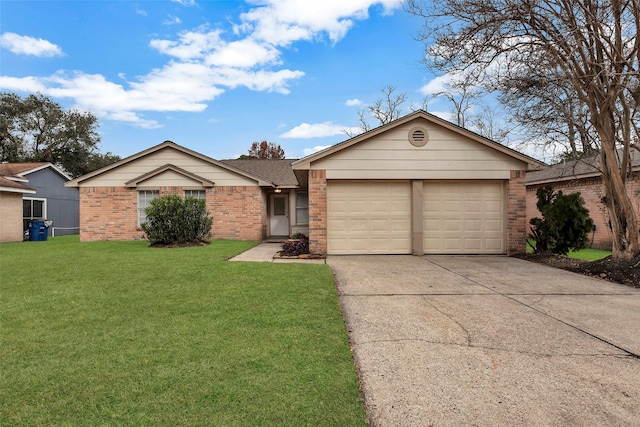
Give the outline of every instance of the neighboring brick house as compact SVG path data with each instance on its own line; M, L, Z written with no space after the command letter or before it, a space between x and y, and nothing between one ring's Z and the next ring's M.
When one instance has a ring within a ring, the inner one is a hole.
M77 189L64 187L64 183L68 181L70 177L53 164L45 162L33 163L10 163L0 164L0 177L4 177L5 187L8 188L7 180L14 185L13 197L9 196L9 191L5 191L0 204L2 229L11 236L10 241L21 241L31 221L46 220L53 225L47 229L50 235L56 229L56 235L77 234L79 223L79 201ZM16 190L16 184L20 184L26 187L28 192L20 188ZM11 214L4 212L8 209L12 210Z
M525 251L526 230L525 171L544 167L538 161L422 111L417 111L393 122L299 160L216 160L168 141L68 183L80 190L80 237L81 241L140 239L142 235L139 225L144 219L144 209L154 197L165 194L183 194L204 198L213 218L213 238L259 240L271 236L284 236L299 232L309 235L312 251L333 254L501 254Z
M604 189L599 168L599 156L560 163L543 170L532 172L527 175L527 225L531 218L541 216L536 206L537 201L536 192L538 188L550 184L556 191L560 190L566 194L580 192L585 202L585 207L589 210L590 216L594 222L595 229L590 235L590 247L609 250L612 248L612 235L607 211L602 199L604 195ZM640 165L640 154L632 151L632 174L627 180L626 188L636 212L640 214Z

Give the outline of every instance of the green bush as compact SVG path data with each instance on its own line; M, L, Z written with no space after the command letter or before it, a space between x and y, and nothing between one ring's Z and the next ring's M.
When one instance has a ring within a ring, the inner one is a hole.
M542 219L537 217L530 220L532 234L528 236L536 241L535 252L549 252L560 255L565 255L571 251L575 251L584 248L588 241L588 234L592 230L593 222L589 216L589 212L584 205L584 201L579 192L566 195L561 191L555 192L552 186L548 185L537 190L537 207L542 215Z
M213 221L206 209L205 200L188 197L183 199L176 195L169 195L155 198L145 210L146 220L141 227L151 244L176 244L202 242L211 237L210 233Z

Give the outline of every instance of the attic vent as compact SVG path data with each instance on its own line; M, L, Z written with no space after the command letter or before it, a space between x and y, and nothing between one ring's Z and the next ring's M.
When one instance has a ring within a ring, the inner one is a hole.
M417 147L421 147L425 145L428 141L428 133L426 129L421 126L416 126L411 128L409 132L409 140L411 144Z

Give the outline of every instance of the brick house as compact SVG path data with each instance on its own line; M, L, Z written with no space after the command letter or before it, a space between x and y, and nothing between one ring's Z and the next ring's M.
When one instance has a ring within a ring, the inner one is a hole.
M585 202L585 207L589 210L590 216L594 223L595 229L591 235L591 247L608 250L612 249L612 235L607 210L602 201L604 194L604 189L599 168L599 156L560 163L545 169L528 173L526 182L527 194L527 226L531 218L541 216L536 206L537 201L536 192L538 188L550 184L556 191L560 190L567 194L580 192ZM632 173L627 180L627 191L630 196L637 213L640 213L640 164L640 153L632 151Z
M213 238L259 240L271 236L285 236L300 232L309 235L312 251L333 254L383 254L464 253L505 254L525 251L526 229L525 178L526 171L543 167L538 161L422 111L417 111L393 122L299 160L216 160L168 141L67 183L80 190L80 241L141 239L143 235L139 225L144 219L144 209L154 197L165 194L178 194L204 198L213 218Z
M307 233L306 198L306 188L301 186L290 166L291 160L251 160L250 166L244 161L218 161L169 141L155 146L108 166L68 182L67 186L80 188L80 241L142 239L143 235L140 225L145 219L144 210L156 196L175 194L205 199L207 208L213 214L212 236L219 239L260 240L268 236L287 236L298 231Z

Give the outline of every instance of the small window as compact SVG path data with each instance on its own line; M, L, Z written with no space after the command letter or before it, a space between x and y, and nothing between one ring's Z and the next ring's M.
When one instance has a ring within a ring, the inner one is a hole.
M286 197L284 196L275 196L273 202L274 200L274 215L278 216L282 216L286 215Z
M29 222L36 220L46 220L46 199L35 199L23 198L23 229L25 230L29 228Z
M156 198L159 197L159 191L155 190L139 190L138 193L138 226L146 221L145 208L151 206L151 202Z
M204 190L185 190L184 192L184 196L185 198L189 197L197 199L206 199L206 191Z
M304 192L298 192L296 196L296 225L307 225L309 222L308 197L308 193Z

